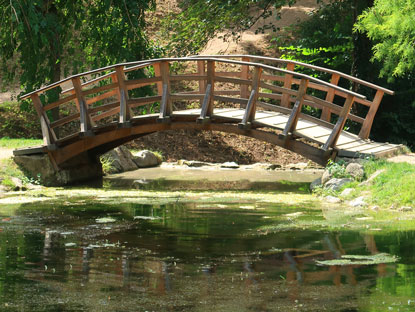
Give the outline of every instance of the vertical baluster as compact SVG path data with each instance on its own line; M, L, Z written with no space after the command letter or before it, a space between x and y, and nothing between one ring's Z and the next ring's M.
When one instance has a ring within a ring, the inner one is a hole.
M77 104L80 114L80 132L85 135L92 135L91 129L93 124L93 123L88 112L88 108L86 102L82 89L82 85L79 77L76 77L72 78L72 83L75 91Z
M323 147L323 150L328 151L330 148L334 148L337 142L342 130L343 129L347 119L347 117L354 101L354 96L349 94L346 99L345 103L339 115L339 118L332 132Z
M128 125L129 120L130 120L133 115L133 113L131 109L128 104L128 99L129 99L127 87L125 83L126 78L125 80L124 66L117 66L115 69L117 78L118 86L118 91L120 104L120 108L119 123L122 125Z
M43 144L49 146L55 144L55 143L57 139L55 134L53 130L50 126L50 122L43 109L43 106L39 97L38 94L31 94L31 99L33 103L40 120L43 139Z
M289 89L291 89L292 82L293 76L292 74L286 74L284 79L284 83L283 87ZM281 106L286 107L290 107L290 95L284 93L282 96L281 102ZM294 71L295 67L295 64L292 63L288 63L286 69L290 71Z
M324 107L322 111L321 119L325 121L330 122L332 113L329 107ZM333 102L335 95L335 90L336 89L330 88L327 93L326 97L326 101L333 103ZM331 82L330 83L334 85L338 85L339 79L340 79L340 75L336 73L333 73L331 78Z
M242 120L238 125L239 128L248 128L251 126L251 122L255 119L256 108L256 104L259 94L259 88L262 70L262 67L255 67L253 76L252 80L252 84L250 96L246 107L244 116Z
M384 91L378 90L377 91L373 100L371 104L368 112L364 121L362 125L362 127L359 133L359 137L363 139L367 139L369 136L373 122L375 116L382 99L384 94Z
M307 91L309 80L302 77L301 81L296 101L294 105L290 116L288 120L285 128L282 134L283 137L287 137L290 133L292 134L295 130L298 122L301 111L304 101L304 97Z
M170 120L170 119L172 112L172 104L170 96L171 93L170 88L170 67L168 62L167 61L164 61L160 62L160 68L162 81L162 97L160 109L159 121L165 122Z
M249 80L249 66L247 65L242 65L241 70L241 76L240 74L241 79ZM248 85L241 85L240 94L240 98L247 99L248 99L249 96ZM242 57L242 61L245 62L250 62L250 58L248 57ZM241 107L245 107L243 104Z

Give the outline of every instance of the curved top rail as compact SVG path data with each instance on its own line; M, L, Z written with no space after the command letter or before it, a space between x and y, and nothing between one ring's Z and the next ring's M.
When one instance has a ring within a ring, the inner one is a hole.
M259 63L231 60L224 58L219 58L216 56L191 56L193 57L173 58L162 58L139 61L132 62L120 63L85 72L70 76L59 81L46 86L26 94L21 97L21 99L26 99L34 94L41 93L54 88L74 78L80 77L97 73L115 68L115 67L124 66L127 72L151 65L151 64L166 61L193 61L197 60L212 61L241 65L255 66L270 70L303 78L320 84L325 86L358 98L365 99L367 98L365 96L319 79L308 75L272 66ZM224 56L228 58L233 57L239 57L237 56ZM250 55L245 57L251 57ZM277 58L272 60L278 60Z
M394 95L394 91L384 88L380 86L341 72L334 70L326 68L305 63L297 61L284 59L275 58L262 56L248 55L236 54L234 55L220 55L219 58L240 58L245 57L259 60L272 61L286 64L291 63L296 65L301 66L315 70L324 72L332 74L336 74L344 78L362 85L375 89L385 92L387 94ZM214 55L204 55L202 56L196 55L192 58L207 57L219 57Z

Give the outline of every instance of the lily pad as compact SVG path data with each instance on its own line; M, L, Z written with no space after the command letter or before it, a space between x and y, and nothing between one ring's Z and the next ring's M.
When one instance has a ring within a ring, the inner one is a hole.
M97 224L98 223L109 223L116 222L116 219L109 217L102 217L104 218L99 218L95 220Z
M357 265L370 265L388 263L392 263L396 262L400 259L396 256L385 253L381 253L374 255L342 255L340 259L324 260L322 261L316 260L317 265L334 266Z

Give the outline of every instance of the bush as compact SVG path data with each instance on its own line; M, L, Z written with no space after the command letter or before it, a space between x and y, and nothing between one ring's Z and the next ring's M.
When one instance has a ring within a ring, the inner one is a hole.
M19 138L42 138L42 137L39 119L36 113L33 108L26 111L20 109L19 103L15 102L5 102L0 105L0 137Z

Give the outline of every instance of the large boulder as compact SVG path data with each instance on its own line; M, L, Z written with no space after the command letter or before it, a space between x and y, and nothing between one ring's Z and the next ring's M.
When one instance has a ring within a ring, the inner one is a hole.
M364 168L361 164L357 163L351 163L349 164L348 164L345 170L347 174L354 178L355 180L359 181L363 180L365 174L364 173Z
M147 150L143 150L139 152L133 157L133 159L136 165L140 168L145 168L158 166L161 162L161 160L152 152Z
M353 180L348 178L344 178L338 179L340 178L333 178L326 182L324 186L326 189L330 189L335 191L339 191L343 185L353 181Z
M108 152L100 158L110 162L110 166L105 169L106 173L111 173L109 174L118 173L134 170L138 169L138 167L134 160L133 161L134 157L130 151L124 146L120 146Z
M86 152L85 152L60 165L58 170L53 164L47 154L15 155L14 158L15 163L33 178L37 179L42 185L51 186L61 186L89 180L93 180L102 177L102 168L101 164L97 158L91 156Z
M321 184L324 185L331 179L332 179L333 176L331 172L327 169L326 169L323 174L321 178Z

